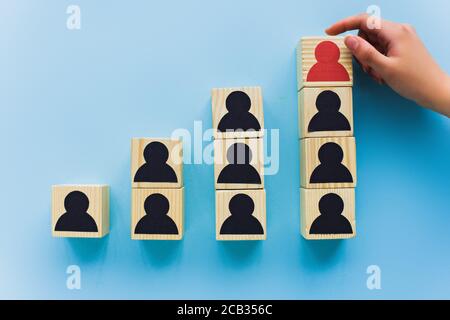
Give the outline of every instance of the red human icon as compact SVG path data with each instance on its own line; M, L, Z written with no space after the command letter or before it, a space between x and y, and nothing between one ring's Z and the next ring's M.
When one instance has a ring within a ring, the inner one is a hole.
M317 61L309 71L307 77L307 81L315 82L322 81L350 81L349 75L347 71L344 66L339 63L340 53L340 49L334 42L330 41L323 41L316 46L315 51L315 57Z

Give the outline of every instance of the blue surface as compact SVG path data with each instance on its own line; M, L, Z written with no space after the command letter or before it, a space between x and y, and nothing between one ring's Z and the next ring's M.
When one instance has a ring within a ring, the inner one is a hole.
M387 88L377 85L355 67L354 109L357 144L358 185L357 190L357 238L349 241L307 242L299 236L299 170L295 60L295 46L301 36L322 34L325 27L339 18L365 10L368 4L360 1L111 1L0 1L0 140L2 147L0 196L0 298L434 298L450 298L450 220L449 199L450 163L449 120L401 98ZM185 165L186 227L184 240L178 243L130 241L130 138L136 136L169 136L175 128L193 129L195 120L202 121L205 129L211 126L210 89L218 86L261 85L263 89L266 128L280 128L280 169L278 174L266 177L268 226L268 241L252 243L224 243L215 241L213 166L205 165ZM111 234L103 240L53 239L50 232L50 186L59 183L106 183L111 185ZM450 72L449 20L450 3L443 1L378 1L383 17L413 24L439 63ZM82 290L66 289L66 266L78 264L82 271ZM382 289L371 291L366 288L366 268L373 264L380 266L382 273ZM81 5L81 31L69 31L66 26L68 4Z

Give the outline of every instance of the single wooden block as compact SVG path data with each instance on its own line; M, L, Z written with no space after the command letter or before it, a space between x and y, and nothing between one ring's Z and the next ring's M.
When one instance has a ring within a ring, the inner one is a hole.
M352 95L352 87L327 87L311 88L305 87L299 92L298 97L299 134L300 138L319 137L348 136L353 136L353 118Z
M266 240L266 197L264 188L258 190L232 190L216 191L216 240Z
M100 238L109 233L109 187L106 185L54 185L52 188L52 236L57 237L92 238Z
M133 138L131 149L131 168L132 188L181 188L183 185L183 158L182 141L168 138Z
M300 140L300 162L301 186L304 188L354 188L356 185L356 149L354 137L328 137L324 138L306 138Z
M349 49L345 46L343 37L303 37L299 43L297 49L297 75L298 91L305 87L326 87L349 86L353 85L352 55Z
M355 189L351 188L337 189L308 189L300 188L300 194L301 224L301 233L304 238L312 240L339 239L353 238L356 234L355 209Z
M260 87L242 87L240 88L218 88L212 89L212 108L214 136L216 139L229 138L262 137L264 133L263 101Z
M184 187L177 189L132 189L131 236L132 240L181 240L183 236L184 214Z
M227 189L264 189L264 167L263 138L239 138L237 139L219 139L214 141L214 163L215 185L216 190Z

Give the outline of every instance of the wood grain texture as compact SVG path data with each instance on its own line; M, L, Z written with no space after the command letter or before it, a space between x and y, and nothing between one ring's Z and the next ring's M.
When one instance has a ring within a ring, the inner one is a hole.
M183 185L183 144L181 140L166 138L133 138L131 144L131 178L132 188L181 188ZM167 163L175 172L178 180L176 183L166 182L134 182L134 178L137 171L141 166L145 164L145 160L143 155L145 147L150 143L155 141L163 143L167 148L169 152L169 157Z
M212 89L212 120L214 132L214 137L217 139L231 138L262 137L264 134L264 125L263 102L261 87L237 87L235 88L216 88ZM224 115L228 112L225 103L228 96L232 91L241 91L246 93L251 98L251 107L249 111L251 113L256 117L261 127L261 131L237 132L218 132L217 129L220 121Z
M184 232L184 188L174 189L136 189L132 189L132 195L131 199L132 203L131 208L131 238L134 240L181 240ZM137 224L146 213L144 207L144 203L148 196L156 193L161 194L167 198L169 202L169 211L167 214L175 223L178 230L178 234L137 234L134 232Z
M302 236L309 240L345 239L356 237L355 201L355 191L353 188L335 189L308 189L300 188L300 209L301 231ZM329 193L334 193L340 196L344 203L344 209L342 214L351 224L353 232L352 234L310 234L309 232L312 224L316 218L320 216L319 206L319 202L322 197Z
M109 233L109 186L105 185L54 185L52 188L52 207L51 211L52 219L52 235L55 237L90 238L100 238ZM81 191L89 198L89 207L87 212L95 221L97 226L98 232L84 232L62 231L55 231L55 227L58 220L66 211L64 204L66 196L73 191Z
M266 225L266 194L264 188L259 190L224 190L216 191L216 240L238 241L241 240L265 240L267 232ZM265 233L261 235L247 235L243 234L229 235L223 235L219 233L222 225L227 218L231 216L229 205L231 198L238 194L245 194L252 198L254 205L254 210L253 215L260 223Z
M353 85L352 55L348 48L345 46L343 37L303 37L300 41L297 47L297 87L299 91L304 87L328 87L349 86ZM306 80L308 73L312 66L316 64L315 51L316 46L323 41L332 41L340 48L340 54L339 63L344 66L348 73L351 81L329 82L310 82Z
M299 138L323 137L346 136L353 136L353 108L352 87L322 87L316 88L304 87L298 94L298 111L299 133ZM327 90L335 92L339 97L341 101L341 105L339 112L345 116L349 123L351 130L347 131L324 131L308 132L308 126L311 120L318 112L316 105L316 99L320 93Z
M214 141L214 166L215 188L217 190L236 189L240 190L245 189L264 189L264 161L263 138L236 138L234 139L219 139ZM231 183L218 183L219 176L222 171L229 163L227 159L227 153L230 147L236 143L241 143L246 145L250 148L252 155L250 165L255 168L259 175L261 180L261 184Z
M356 154L355 137L324 137L322 138L306 138L300 140L300 165L301 187L306 188L315 188L319 189L334 188L352 188L356 187L357 180L356 163ZM343 151L343 159L341 163L349 170L354 181L350 183L310 183L310 176L320 163L318 156L318 153L321 146L329 142L333 142L339 145Z

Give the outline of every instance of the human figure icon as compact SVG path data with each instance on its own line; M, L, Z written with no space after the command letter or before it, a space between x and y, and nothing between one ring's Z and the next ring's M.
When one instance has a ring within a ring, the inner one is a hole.
M311 174L310 183L350 183L354 181L351 174L347 167L341 163L343 159L344 154L342 148L337 144L333 142L328 142L321 146L318 153L318 156L320 163L314 170Z
M156 141L150 143L145 147L143 155L146 163L143 164L137 171L134 178L134 182L163 182L176 183L178 180L176 174L174 170L171 166L166 163L169 157L169 152L167 148L163 143Z
M251 100L249 96L244 92L240 91L233 91L227 96L225 104L228 112L222 117L218 125L218 132L237 131L260 131L261 127L259 122L255 116L251 113L249 111L251 107Z
M315 56L317 63L312 66L307 75L307 81L316 82L321 81L325 82L327 81L331 82L338 81L350 81L349 75L347 71L343 65L339 63L340 53L340 49L334 42L330 41L323 41L316 46L315 51Z
M327 131L346 131L351 130L350 124L346 117L342 114L339 110L341 106L341 100L338 94L330 90L325 90L320 93L317 97L316 102L316 107L318 111L312 118L308 126L308 132Z
M230 199L229 205L229 209L231 216L226 219L223 223L220 230L220 234L264 234L264 231L258 219L253 216L254 208L254 203L251 197L245 194L237 194Z
M349 221L342 214L344 207L344 203L341 197L334 193L330 193L325 195L320 199L319 204L319 209L320 215L315 219L310 228L310 234L349 234L353 233L352 227Z
M175 223L167 214L169 210L170 205L168 199L164 195L157 193L148 196L144 202L144 208L146 215L141 218L137 224L135 228L135 234L178 234L178 229Z
M227 153L227 159L229 164L225 166L219 174L217 182L220 183L230 183L261 184L261 178L258 172L250 163L252 159L252 153L250 148L247 144L243 143L235 143L228 148Z
M86 232L98 232L98 228L96 222L90 215L87 211L89 207L89 200L87 196L83 192L79 191L73 191L66 195L64 202L64 205L66 212L59 217L55 226L55 231L63 231Z

